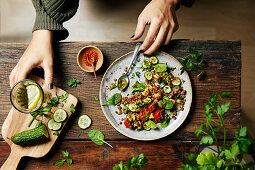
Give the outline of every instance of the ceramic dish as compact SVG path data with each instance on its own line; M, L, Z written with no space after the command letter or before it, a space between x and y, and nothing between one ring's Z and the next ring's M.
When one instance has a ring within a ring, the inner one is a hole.
M133 139L140 140L154 140L162 138L169 135L175 131L184 121L189 113L192 101L192 88L190 79L186 71L180 76L180 69L182 66L179 61L172 56L164 52L159 52L155 54L160 63L167 63L167 67L176 67L175 71L171 71L172 75L179 77L182 81L182 85L184 90L186 90L186 101L184 105L184 111L178 111L177 114L176 119L171 119L170 124L165 128L161 128L158 122L158 129L148 131L144 130L139 131L126 128L124 124L120 124L122 118L125 118L126 115L123 113L119 115L114 112L118 110L116 106L110 105L101 106L104 114L113 127L122 134ZM120 91L116 88L112 90L108 89L109 84L114 82L114 79L118 79L124 72L124 67L129 65L133 52L124 55L119 58L112 63L105 73L101 83L100 90L100 103L101 105L106 102L108 98L112 96L115 93L120 93ZM137 72L137 71L141 72L141 79L136 76L134 78L130 78L130 83L128 88L122 93L121 91L122 96L126 96L129 94L131 86L137 81L142 82L146 82L141 68L141 64L144 58L143 54L140 54L139 58L140 60L133 69L131 74Z

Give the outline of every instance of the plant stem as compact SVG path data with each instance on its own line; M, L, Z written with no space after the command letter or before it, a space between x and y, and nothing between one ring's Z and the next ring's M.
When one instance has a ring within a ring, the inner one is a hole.
M209 146L206 147L217 153L217 151Z
M211 130L213 136L216 142L218 153L218 157L220 152L218 140L215 133L213 128L211 124L209 124L209 126Z
M112 148L114 147L105 141L104 142L104 143L111 147Z

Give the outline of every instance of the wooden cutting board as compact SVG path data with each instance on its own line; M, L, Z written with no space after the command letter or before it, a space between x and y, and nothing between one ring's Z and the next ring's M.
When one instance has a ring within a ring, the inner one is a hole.
M52 134L55 132L48 129L50 140L45 143L32 146L20 146L13 143L10 139L14 134L30 129L34 128L37 122L35 119L29 128L28 125L32 118L31 114L25 114L18 111L12 107L2 127L2 135L5 141L9 144L11 148L11 152L8 158L5 162L1 168L1 170L12 170L16 169L22 157L27 156L38 158L43 156L47 154L50 150L55 142L57 140L58 136ZM36 76L31 76L30 79L34 80L42 86L44 93L44 97L46 101L50 101L50 92L52 95L52 97L57 96L65 95L65 91L57 87L53 87L53 89L49 90L44 83L44 80ZM64 127L66 123L69 119L72 113L70 111L70 106L73 104L75 108L78 102L77 98L70 94L69 95L66 102L62 108L65 109L68 115L68 119L64 122L63 121L63 126L59 133L60 134ZM43 122L46 126L48 121L53 113L48 113L49 118L43 118ZM57 108L53 107L51 112L54 112ZM60 109L60 103L58 107Z

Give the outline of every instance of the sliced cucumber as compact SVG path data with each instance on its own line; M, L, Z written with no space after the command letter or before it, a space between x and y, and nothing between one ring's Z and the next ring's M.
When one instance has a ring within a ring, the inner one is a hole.
M158 62L158 61L157 57L153 56L151 57L150 58L150 62L153 64L157 64Z
M62 125L62 123L60 122L55 122L53 118L49 120L47 124L48 128L54 131L57 131L61 129Z
M151 64L148 59L144 59L142 63L142 67L146 69L152 66L151 65Z
M78 120L78 126L82 129L87 129L91 124L91 120L89 116L85 115L81 115Z
M143 102L145 103L143 104L149 104L153 101L148 97L146 98L145 98Z
M67 114L65 110L63 109L58 109L54 112L53 117L54 121L57 122L62 122L66 120L67 118Z
M42 125L33 129L27 130L14 135L14 136L11 137L11 141L16 144L19 145L25 146L26 145L33 145L47 141L47 140L49 137L48 131L46 126L43 123Z
M128 106L130 111L135 112L137 111L137 105L135 104L129 104Z
M172 81L172 84L176 86L180 85L181 84L181 80L177 77L174 77Z
M163 91L166 93L170 93L171 91L171 90L170 86L166 85L165 87L164 85Z
M155 68L156 72L163 73L161 72L166 72L167 71L167 67L166 63L159 63L153 66Z
M149 71L148 71L144 73L144 77L148 80L151 80L153 76L151 72Z

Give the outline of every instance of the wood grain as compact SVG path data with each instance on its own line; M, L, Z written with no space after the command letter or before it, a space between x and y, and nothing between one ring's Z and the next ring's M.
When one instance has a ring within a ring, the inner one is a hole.
M25 114L21 113L12 107L2 127L2 135L5 141L10 145L11 149L11 154L1 168L2 170L9 169L16 169L17 166L21 158L25 156L36 157L38 158L43 156L48 153L55 142L59 136L53 135L53 131L48 130L49 134L49 141L45 143L40 144L31 146L20 146L13 143L10 139L12 136L18 133L35 127L37 121L33 121L33 122L29 128L28 125L31 119L32 118L30 114ZM55 87L51 90L45 87L44 80L35 76L29 77L34 80L43 87L45 103L50 101L51 97L47 97L51 93L54 97L56 93L58 96L65 95L65 91L59 88ZM74 96L70 94L64 104L63 110L64 108L68 114L68 118L70 118L72 114L70 111L70 107L72 104L76 107L78 100ZM43 122L45 124L47 124L48 120L52 117L52 113L45 113L49 115L48 119L44 117ZM64 121L62 129L58 131L60 134L67 121ZM57 109L53 107L52 112Z
M76 115L69 124L64 138L70 140L88 140L87 131L95 128L102 131L105 135L107 140L131 140L116 131L111 126L104 116L102 112L98 101L94 101L94 96L98 96L100 83L102 77L105 71L112 62L120 56L134 49L136 43L124 42L79 42L75 43L61 43L57 45L55 49L54 70L54 84L67 91L79 97L80 105L78 105L78 111ZM160 49L172 55L178 59L188 54L188 48L193 48L202 52L207 63L207 67L206 71L207 77L202 81L197 81L195 73L189 72L191 78L193 90L193 101L191 110L188 117L180 128L174 133L162 140L199 140L194 134L194 130L200 126L200 124L205 122L204 106L210 94L215 91L216 92L231 91L233 96L230 110L225 116L227 132L227 138L232 139L234 133L240 126L240 104L241 94L240 90L241 84L241 64L240 41L199 41L177 40L172 42L167 46ZM27 46L27 44L3 44L0 44L0 89L0 108L1 112L0 117L0 124L1 126L10 109L8 76ZM99 47L102 51L104 55L104 63L102 67L98 72L98 80L93 79L93 74L83 72L78 66L76 62L76 55L81 48L88 45L93 45ZM90 129L84 131L78 128L77 121L79 114L87 114L92 118L93 123ZM67 87L64 82L71 79L74 76L82 82L77 88ZM32 74L43 76L42 70L34 70ZM218 138L223 138L221 131ZM79 133L83 134L79 137L76 137Z
M42 158L38 159L26 157L22 159L22 163L18 169L30 170L37 169L43 170L54 169L76 169L74 170L87 169L91 170L98 169L111 170L113 166L121 161L127 163L128 159L133 156L137 156L141 153L144 153L149 162L146 165L146 169L175 169L181 166L182 162L186 157L188 152L192 151L195 152L201 151L204 147L199 147L199 142L166 141L143 142L129 141L111 141L110 143L114 148L112 149L106 145L99 146L90 141L61 141L61 146L58 141L56 144L48 154ZM52 164L58 159L63 159L61 152L61 150L66 150L70 151L70 156L73 160L73 164L69 167L66 163L62 166L58 167ZM4 142L0 142L0 150L4 152L2 152L0 161L0 165L3 163L2 160L6 159L10 151L5 148L8 148Z

